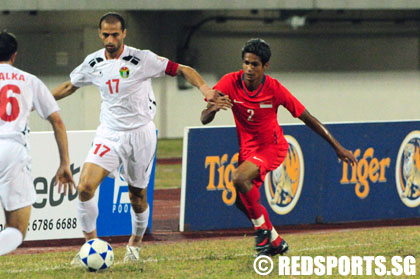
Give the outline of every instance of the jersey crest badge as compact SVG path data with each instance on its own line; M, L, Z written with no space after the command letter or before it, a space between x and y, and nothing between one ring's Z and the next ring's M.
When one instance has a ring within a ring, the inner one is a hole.
M126 67L122 67L120 70L120 76L123 78L128 78L129 76L129 69Z
M420 131L413 131L408 134L402 143L399 150L396 162L396 169L395 176L397 191L402 202L408 207L414 208L420 205Z

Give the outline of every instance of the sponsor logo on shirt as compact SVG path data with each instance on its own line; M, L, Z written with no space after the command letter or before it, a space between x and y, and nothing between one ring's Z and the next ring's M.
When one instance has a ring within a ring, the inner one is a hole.
M255 159L259 161L264 162L263 160L255 156L252 158Z
M128 78L129 76L129 69L126 67L122 67L120 70L120 74L122 78Z
M241 101L237 101L236 99L232 100L235 102L233 103L244 103Z

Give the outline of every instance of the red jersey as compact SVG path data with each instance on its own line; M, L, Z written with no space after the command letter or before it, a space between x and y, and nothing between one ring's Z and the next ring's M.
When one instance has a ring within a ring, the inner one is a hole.
M287 142L283 135L283 131L279 125L277 119L277 112L280 105L284 106L294 117L298 117L304 112L305 108L281 83L265 74L259 87L254 91L250 91L246 88L243 75L243 70L227 74L213 87L229 96L233 104L232 110L235 120L240 150L253 149L269 144L275 144L281 146L287 147Z

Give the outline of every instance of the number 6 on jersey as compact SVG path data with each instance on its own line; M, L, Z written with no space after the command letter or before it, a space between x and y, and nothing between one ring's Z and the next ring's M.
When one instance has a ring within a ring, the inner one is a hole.
M20 111L18 99L12 96L8 97L8 92L9 90L16 94L20 94L21 93L19 87L15 85L8 84L8 85L3 86L0 91L0 117L3 121L10 122L16 120L18 116ZM8 108L9 106L9 110L8 112Z

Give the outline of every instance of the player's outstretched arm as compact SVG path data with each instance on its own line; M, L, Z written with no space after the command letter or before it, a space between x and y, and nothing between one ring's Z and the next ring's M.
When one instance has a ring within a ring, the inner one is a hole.
M214 107L216 107L214 104L210 103L208 103L206 109L205 109L202 111L200 121L201 119L202 124L206 125L207 124L213 121L214 117L218 110Z
M202 112L201 117L201 121L204 125L209 123L214 119L215 115L220 109L225 110L226 110L232 107L232 104L229 98L229 97L218 91L217 90L218 96L218 98L214 101L209 102L206 108Z
M306 110L299 116L300 121L301 120L308 126L327 141L335 150L339 158L345 162L352 165L357 164L357 160L351 152L343 147L320 121L310 114L308 110L304 109Z
M70 95L76 91L79 87L74 86L71 82L72 81L66 81L52 90L52 93L55 99L58 100L59 100Z
M67 187L72 194L75 187L75 184L69 166L69 162L68 145L66 129L64 124L58 112L53 112L48 118L48 120L52 125L59 152L60 160L60 164L55 177L55 185L59 185L58 190L60 194L62 189L64 186L64 194L67 194Z
M216 99L218 95L217 92L209 87L197 71L191 67L185 65L179 64L178 68L177 69L176 74L181 76L185 78L190 84L198 88L206 99L209 101L212 101Z

